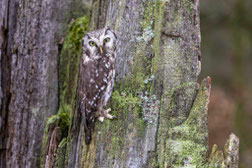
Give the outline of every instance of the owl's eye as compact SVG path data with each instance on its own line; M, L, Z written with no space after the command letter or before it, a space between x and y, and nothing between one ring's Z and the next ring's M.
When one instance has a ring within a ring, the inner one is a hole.
M104 43L106 43L110 41L110 38L108 37L104 39Z
M90 46L94 46L95 44L95 42L91 41L89 43Z

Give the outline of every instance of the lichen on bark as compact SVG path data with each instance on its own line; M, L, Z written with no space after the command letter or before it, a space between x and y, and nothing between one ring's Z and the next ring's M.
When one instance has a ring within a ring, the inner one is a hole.
M214 145L212 149L211 153L208 160L208 164L205 166L208 168L238 168L239 160L239 138L232 133L227 140L225 145L224 152L218 149L217 145Z
M171 164L175 167L203 167L205 164L205 160L207 156L208 147L207 140L208 136L207 135L207 108L209 100L210 90L210 79L206 79L202 82L201 86L197 92L197 94L192 106L188 117L183 123L176 126L171 126L169 133L169 137L166 141L166 154L164 160L165 160L165 164L169 165Z

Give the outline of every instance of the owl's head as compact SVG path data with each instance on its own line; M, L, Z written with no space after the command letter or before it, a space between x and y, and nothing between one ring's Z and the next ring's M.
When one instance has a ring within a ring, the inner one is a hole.
M113 30L112 30L108 27L101 29L90 32L89 32L83 36L82 41L82 45L83 51L89 56L94 58L92 59L96 59L102 56L106 53L113 53L115 50L115 46L117 37Z

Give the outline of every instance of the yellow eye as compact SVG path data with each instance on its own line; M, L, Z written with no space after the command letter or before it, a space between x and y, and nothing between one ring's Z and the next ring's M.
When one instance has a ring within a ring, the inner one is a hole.
M104 39L105 44L106 43L110 41L110 38L108 37Z
M91 41L89 43L90 46L94 46L95 44L95 42Z

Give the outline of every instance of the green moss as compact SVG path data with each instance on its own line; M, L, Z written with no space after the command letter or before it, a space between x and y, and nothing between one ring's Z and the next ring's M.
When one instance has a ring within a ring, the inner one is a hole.
M186 5L187 11L190 15L192 8L191 10L192 1L188 0L184 0L185 5Z
M141 117L142 115L141 111L142 112L140 104L141 102L140 97L136 94L137 92L138 91L134 92L136 88L132 87L126 87L127 85L131 86L130 82L129 83L124 85L119 85L119 87L115 87L111 97L110 106L113 110L113 114L124 120L126 119L129 114L129 111L132 111L132 114L130 114L133 118L134 116L134 124L136 124L140 132L142 131L144 123ZM133 81L134 81L134 79L130 80Z
M60 102L60 106L63 104L68 104L72 105L75 97L75 95L77 84L78 71L79 65L79 61L81 53L81 39L85 33L88 29L88 24L89 20L87 16L85 16L75 20L68 29L66 37L65 36L63 47L60 55L59 72L59 82Z
M40 166L41 168L45 166L43 166L45 161L46 156L47 148L46 148L48 140L48 125L46 125L46 128L44 130L42 142L42 146L41 150L42 148L40 159Z
M152 60L152 73L155 74L156 74L157 71L160 64L159 65L160 59L160 51L161 47L160 46L161 38L161 34L162 24L164 12L164 3L160 1L155 1L154 19L155 19L154 31L155 37L153 43L153 48L155 55L153 59Z
M48 139L48 135L49 129L51 129L55 128L58 124L60 120L60 117L57 115L53 115L49 117L46 122L43 135L42 144L42 150L40 160L40 167L44 167L43 166L45 160L46 154L48 152L47 149Z
M194 124L194 125L199 123L203 124L207 121L206 120L207 109L209 101L209 94L210 94L207 86L203 86L205 85L205 81L203 81L201 87L198 92L197 96L195 100L192 108L186 122L188 124ZM207 130L203 130L206 131L207 133Z
M49 130L54 130L52 129L60 125L60 129L59 136L62 136L64 133L65 131L66 133L69 126L69 114L63 112L59 112L57 115L53 115L47 119L46 125L44 130L42 144L42 152L40 162L40 167L43 167L45 156L48 151L47 152L47 148L46 148L49 142L48 136L49 132Z
M157 160L157 157L153 157L152 161L151 162L151 168L158 168L159 166L159 164Z
M63 105L62 105L59 110L57 115L59 116L60 120L59 125L61 129L62 130L66 130L67 132L69 125L70 127L70 115L72 111L72 107L71 109L70 105L65 105L67 104Z
M202 126L197 124L198 123L191 123L189 118L189 120L187 120L182 124L178 126L174 127L171 126L171 130L169 132L169 137L170 137L166 142L166 149L165 162L172 163L176 167L182 167L180 166L189 167L203 167L205 163L205 160L208 148L207 149L207 144L205 144L206 138L205 140L206 134L205 136L206 132ZM197 105L198 104L194 104L195 109ZM199 110L203 110L198 108L197 108ZM192 112L193 111L191 111L190 116Z
M61 118L57 115L51 115L53 116L49 117L46 123L46 124L45 130L47 133L49 126L54 127L57 125L60 119Z
M63 46L60 54L59 73L59 109L57 114L52 116L47 119L46 124L44 131L42 146L41 167L42 167L44 163L45 153L47 149L45 149L49 139L48 138L49 129L58 126L60 127L60 133L58 138L62 140L59 146L58 153L56 158L57 164L62 165L64 161L65 150L66 142L66 138L68 135L68 131L70 124L72 111L73 111L76 94L78 72L80 55L81 55L81 39L87 30L88 26L89 19L86 15L75 20L69 27L65 36Z
M144 28L146 28L153 25L154 21L153 20L154 18L153 17L155 2L151 1L153 0L149 0L145 2L145 6L144 9L145 9L144 13L144 17L141 23L141 27Z
M131 108L138 108L140 104L140 102L139 97L133 96L133 94L132 93L128 93L123 91L119 91L115 89L115 90L112 95L111 98L111 106L113 109L117 109L119 111L123 111L124 109L128 109L129 106L131 106ZM137 109L136 109L137 111L139 110ZM123 89L125 89L124 87Z
M198 128L195 126L184 124L181 125L173 128L172 128L170 132L170 138L166 140L166 146L164 159L166 163L172 164L173 166L178 167L184 166L187 167L199 167L204 165L205 157L206 157L207 149L206 145L204 144L202 140L202 136L201 132L198 132Z
M179 167L183 166L188 167L195 167L195 168L200 166L203 165L205 152L206 152L206 149L204 145L195 143L193 141L189 140L181 140L175 139L177 140L167 140L166 145L167 145L167 149L166 150L169 155L166 156L166 162L170 163L174 163L172 165L175 167Z
M162 168L166 165L172 165L175 167L205 167L206 163L206 157L208 149L207 146L207 135L206 114L208 102L209 91L209 87L206 80L204 80L200 88L194 101L188 117L186 116L180 115L180 118L170 116L168 112L166 115L168 117L162 116L164 120L164 126L161 125L160 127L168 127L170 129L168 131L164 131L159 134L161 140L162 146L160 144L159 149L162 153L159 157L159 162ZM192 90L194 90L196 86L194 82L188 82L180 85L168 91L163 95L166 97L170 97L169 101L166 105L165 109L169 111L173 110L177 104L175 104L174 95L176 93L183 97L184 96L180 94L188 95L192 95ZM176 121L185 121L181 124ZM164 141L164 136L169 137ZM170 124L167 126L167 122ZM163 149L160 147L166 147ZM164 109L160 110L163 111Z
M55 168L63 168L65 164L65 155L67 144L67 138L63 138L59 144L58 147L57 151L56 156Z
M218 149L217 145L214 145L213 147L208 161L207 168L224 168L227 166L225 166L223 153Z
M70 119L74 106L74 102L76 95L77 81L79 65L79 61L81 53L81 39L88 29L88 24L89 20L87 16L83 16L75 20L70 26L65 37L63 47L60 55L59 74L59 89L60 95L59 110L57 115L59 116L61 120L60 125L61 129L66 129L69 127L70 123Z
M201 131L199 131L198 127L193 125L183 124L175 127L170 130L169 140L168 138L166 141L166 150L165 161L169 163L173 163L175 167L176 166L183 166L181 165L192 167L198 167L204 165L205 157L206 157L207 149L206 144L202 143L204 142L204 136Z

